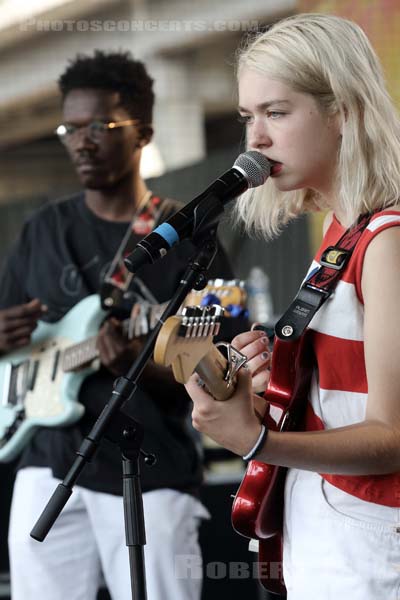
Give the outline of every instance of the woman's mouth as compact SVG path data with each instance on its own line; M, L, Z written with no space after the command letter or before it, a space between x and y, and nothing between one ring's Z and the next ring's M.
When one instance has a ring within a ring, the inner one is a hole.
M269 159L271 163L272 166L271 167L270 176L272 177L278 174L279 174L283 167L283 164L279 162L274 161Z

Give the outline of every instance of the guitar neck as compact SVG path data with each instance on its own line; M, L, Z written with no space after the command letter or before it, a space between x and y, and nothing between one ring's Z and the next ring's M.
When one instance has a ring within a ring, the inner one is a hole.
M64 372L73 371L78 369L98 358L99 354L97 347L97 335L96 335L70 347L64 350L62 361L62 368Z
M88 364L100 356L97 347L97 335L69 347L64 350L62 360L62 367L65 372L77 370ZM136 338L147 334L155 325L157 320L161 315L166 305L166 303L146 307L146 310L141 310L130 319L126 319L122 321L123 333L130 339Z

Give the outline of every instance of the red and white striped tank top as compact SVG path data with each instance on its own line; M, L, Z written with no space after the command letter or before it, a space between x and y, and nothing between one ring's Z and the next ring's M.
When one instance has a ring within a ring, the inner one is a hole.
M376 213L363 233L346 268L333 294L325 303L311 321L309 327L312 331L312 341L317 363L312 380L306 419L306 430L316 430L336 428L361 422L365 417L368 389L364 356L363 318L364 310L361 286L362 267L366 249L373 238L388 227L400 226L400 212L395 210ZM345 476L322 474L325 479L335 486L361 499L379 504L400 507L400 472L395 474L372 476ZM344 229L335 217L332 222L310 268L310 272L319 265L318 261L325 248L335 244L344 233Z

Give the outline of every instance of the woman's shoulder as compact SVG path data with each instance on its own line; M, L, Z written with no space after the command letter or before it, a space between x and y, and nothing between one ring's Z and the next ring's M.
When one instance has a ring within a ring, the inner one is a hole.
M396 224L400 219L400 204L377 211L372 217L368 227L369 231L374 231L381 227L388 226L391 224Z

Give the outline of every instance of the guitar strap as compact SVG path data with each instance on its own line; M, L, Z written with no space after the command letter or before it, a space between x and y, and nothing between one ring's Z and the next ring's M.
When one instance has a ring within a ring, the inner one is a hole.
M326 300L330 297L339 281L357 243L368 224L374 213L369 213L360 216L356 224L345 231L335 246L328 246L323 253L320 260L320 266L313 270L301 287L288 309L276 324L275 333L278 338L284 341L295 341L301 336L313 317Z
M137 236L143 237L150 233L157 225L159 220L165 212L166 206L170 201L154 195L149 190L144 196L126 232L105 276L101 287L100 294L101 302L103 309L108 310L121 308L124 303L125 296L130 286L134 275L128 271L124 263L124 258L133 250L137 240Z

